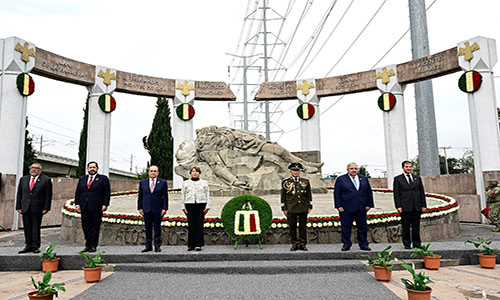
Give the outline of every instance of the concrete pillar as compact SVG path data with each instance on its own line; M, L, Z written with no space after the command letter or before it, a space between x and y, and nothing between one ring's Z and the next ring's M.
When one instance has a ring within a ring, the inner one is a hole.
M297 80L297 96L300 105L309 104L314 108L314 113L311 117L303 115L300 122L301 126L301 151L309 151L313 150L320 151L321 149L320 122L319 102L320 100L316 92L316 86L315 79L309 79L307 80ZM302 109L302 105L299 109L303 113L310 114L311 110L306 108Z
M185 120L181 119L177 114L177 108L182 105L185 104L193 105L195 94L194 87L196 83L192 80L176 80L176 89L174 101L174 109L172 114L173 124L174 153L174 157L181 143L193 140L193 119ZM174 172L173 173L173 187L178 188L182 187L183 178ZM174 158L174 169L178 165L177 161Z
M473 70L480 73L482 77L482 83L479 89L472 93L468 93L469 113L470 117L475 169L475 175L477 192L481 198L481 209L486 208L485 185L482 175L484 171L500 170L500 136L497 109L497 105L493 74L492 70L497 62L496 45L495 40L482 37L477 37L461 42L457 45L459 60L459 64L464 71L469 71ZM483 218L483 222L487 221Z
M397 174L401 173L401 162L408 159L408 153L405 116L404 101L403 93L406 86L398 83L397 70L396 65L392 65L376 70L376 81L378 89L383 93L392 93L396 99L396 103L390 111L383 111L385 146L385 150L387 173L387 184L389 189L393 189L393 179Z
M35 62L36 48L34 44L25 41L16 37L12 37L0 40L0 58L1 56L0 71L0 140L2 145L0 148L0 172L7 174L16 174L16 184L23 174L24 152L27 106L28 97L21 94L18 90L16 84L17 76L24 72L28 73L33 69ZM12 230L18 230L18 213L14 211ZM16 194L17 192L17 183L16 185Z
M110 146L111 124L111 112L104 112L99 105L98 100L100 96L106 93L111 95L116 88L116 70L100 66L96 66L95 83L93 86L88 87L90 94L88 118L87 147L87 157L86 162L95 161L99 164L99 173L109 176L110 160Z

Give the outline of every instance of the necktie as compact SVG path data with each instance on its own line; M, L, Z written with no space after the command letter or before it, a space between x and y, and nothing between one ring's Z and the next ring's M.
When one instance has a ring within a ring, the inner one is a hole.
M33 189L35 182L35 177L32 177L32 179L29 187L31 192L32 188Z
M151 180L150 190L152 194L153 193L155 185L154 182L154 180Z
M413 182L412 178L410 174L407 174L408 180L410 184Z
M91 186L93 181L93 176L90 176L90 179L88 183L88 188L89 190Z
M354 177L353 179L352 177L353 183L356 189L358 189L358 185Z

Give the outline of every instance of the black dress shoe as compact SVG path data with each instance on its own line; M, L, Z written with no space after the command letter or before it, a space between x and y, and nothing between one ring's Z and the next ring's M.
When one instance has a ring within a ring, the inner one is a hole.
M196 247L195 250L198 251L202 251L202 247Z
M161 248L160 247L156 247L154 251L157 252L161 252Z
M308 251L307 247L305 245L301 245L303 246L300 246L300 250L304 251Z
M413 248L422 248L422 246L420 245L414 245Z
M32 248L28 247L23 248L22 250L18 251L18 255L19 254L29 253L32 252Z
M410 246L404 246L404 250L405 249L411 250L413 248Z
M142 250L140 251L143 253L149 252L153 250L152 247L146 247Z
M89 247L88 250L88 252L93 252L91 253L96 252L96 247Z
M188 247L187 251L192 251L196 249L193 247Z
M40 253L41 252L39 248L32 248L32 252L35 253Z
M342 246L341 251L349 251L350 249L350 247L343 247Z
M294 245L294 247L293 245L290 249L290 251L297 251L298 249L298 247Z
M366 251L371 251L371 248L367 246L365 247L360 247L361 250Z

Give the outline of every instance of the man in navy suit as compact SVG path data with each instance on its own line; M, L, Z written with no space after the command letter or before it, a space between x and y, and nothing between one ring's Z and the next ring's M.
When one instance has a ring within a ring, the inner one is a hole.
M98 168L97 162L92 161L87 164L87 169L88 175L80 177L76 188L75 197L75 203L77 211L81 213L82 228L86 242L85 247L81 252L96 252L98 244L99 235L103 212L107 210L110 202L110 185L108 177L104 175L97 174Z
M153 225L154 223L154 240L155 252L161 252L161 222L168 209L168 187L166 181L158 178L159 170L157 166L153 165L149 167L148 174L149 178L140 181L138 195L138 208L139 212L144 218L146 233L146 242L145 247L141 252L148 252L153 250L152 245L153 240L152 235Z
M357 230L357 240L361 250L371 251L367 238L367 233L368 229L366 216L369 209L374 207L372 190L369 181L365 176L358 174L358 165L355 163L349 163L347 166L347 174L337 177L334 188L334 199L335 207L339 212L341 221L342 243L343 241L342 251L349 251L352 244L351 239L352 224L355 219Z
M393 185L395 206L400 214L402 224L403 234L402 241L405 249L412 249L411 245L413 241L413 248L421 248L420 229L420 222L421 214L426 211L426 201L424 189L421 178L412 174L412 163L409 161L403 161L402 163L403 173L395 177Z

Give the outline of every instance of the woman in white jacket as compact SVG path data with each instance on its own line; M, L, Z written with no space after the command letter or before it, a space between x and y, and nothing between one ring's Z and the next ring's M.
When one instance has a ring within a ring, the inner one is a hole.
M188 223L188 251L196 250L197 251L201 251L204 244L204 235L203 231L204 225L204 218L210 207L209 191L209 187L207 182L200 178L201 170L198 166L193 166L190 171L191 179L184 181L181 193L183 204L182 208L187 217Z

